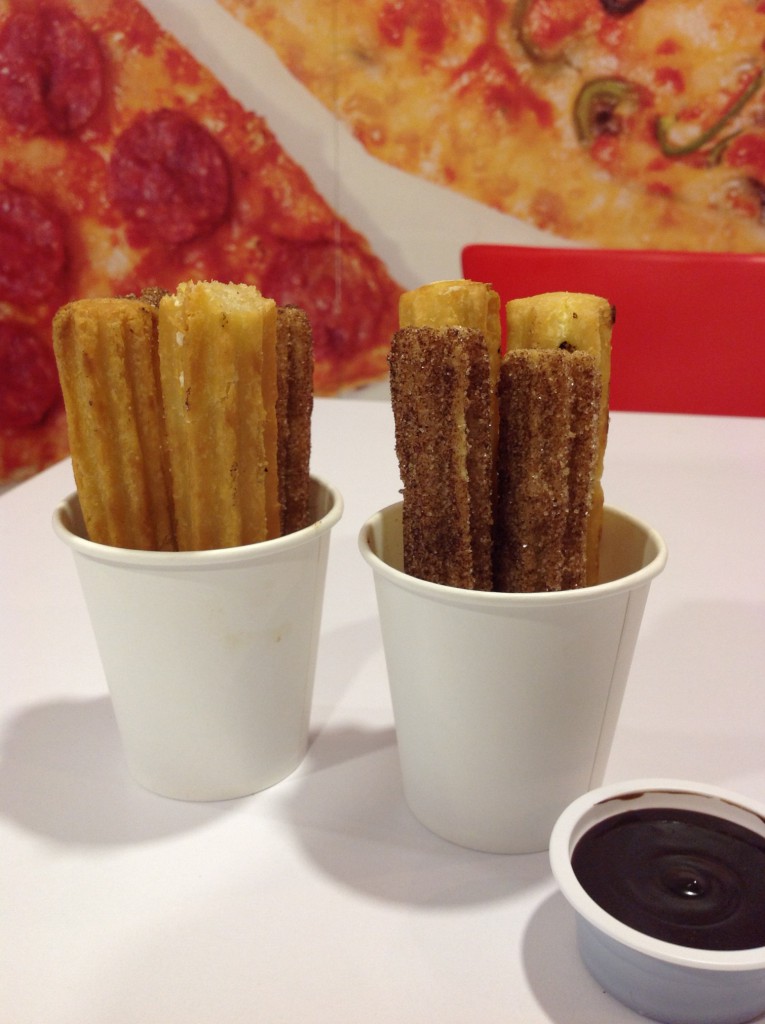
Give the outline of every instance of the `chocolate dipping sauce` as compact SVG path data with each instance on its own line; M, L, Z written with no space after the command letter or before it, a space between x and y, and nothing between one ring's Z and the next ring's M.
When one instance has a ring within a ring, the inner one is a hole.
M740 950L765 946L765 837L715 816L688 810L652 808L619 813L593 826L576 844L572 857L572 867L582 887L604 910L625 924L652 937L682 946L713 950Z

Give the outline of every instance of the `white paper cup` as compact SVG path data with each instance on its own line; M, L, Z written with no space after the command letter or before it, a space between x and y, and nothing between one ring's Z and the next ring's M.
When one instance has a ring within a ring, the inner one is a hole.
M76 493L59 504L53 519L55 532L72 550L105 673L128 766L137 782L160 795L187 800L218 800L251 794L279 782L294 770L305 756L331 529L343 514L341 495L322 480L311 479L312 526L277 539L234 548L188 552L147 552L101 545L88 540Z
M601 551L601 584L587 588L552 593L512 594L471 591L425 582L403 573L400 502L372 515L359 534L360 551L373 570L406 799L415 816L433 832L457 844L492 853L529 853L547 849L553 824L567 803L602 780L651 581L664 567L667 555L664 542L655 531L619 510L605 507Z

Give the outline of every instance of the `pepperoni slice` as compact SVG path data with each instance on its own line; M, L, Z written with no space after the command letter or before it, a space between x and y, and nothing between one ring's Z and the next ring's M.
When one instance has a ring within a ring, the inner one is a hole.
M41 422L47 412L59 401L60 393L57 370L52 350L25 325L12 321L2 321L0 325L0 428L30 428Z
M104 80L103 62L97 39L88 27L74 14L60 7L22 10L9 17L0 33L0 105L7 119L19 130L29 134L38 134L50 131L65 134L76 132L89 122L98 108L102 96Z
M0 187L0 298L23 305L41 301L50 297L61 282L65 268L66 257L64 225L59 215L35 196L17 189Z
M173 245L209 234L227 218L231 199L231 173L226 153L208 130L186 114L170 109L162 109L146 115L139 115L117 140L110 166L110 195L113 202L138 232L137 242L157 239Z
M323 243L285 245L272 261L261 286L264 294L270 295L281 304L296 304L305 310L313 326L315 357L337 363L351 355L365 350L380 334L380 322L387 316L386 299L376 286L376 271L364 254L342 244Z

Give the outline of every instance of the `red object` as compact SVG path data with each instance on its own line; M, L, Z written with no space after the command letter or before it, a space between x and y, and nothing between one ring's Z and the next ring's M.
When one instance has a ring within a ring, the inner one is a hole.
M183 112L172 109L161 109L147 114L140 114L117 139L110 164L110 197L141 234L137 244L159 238L164 242L175 245L208 235L226 218L229 211L231 187L231 171L227 155L208 129Z
M750 416L765 416L765 254L746 254L527 247L504 245L470 245L461 253L464 277L493 284L504 306L509 299L552 291L588 292L604 296L616 307L612 357L611 408L621 410Z
M0 431L7 428L23 430L37 425L61 397L55 359L49 342L44 342L24 324L10 320L1 320L0 325Z
M50 298L62 282L66 268L66 233L63 218L34 195L17 189L0 187L0 300L28 306Z
M62 135L77 131L90 121L102 100L104 73L103 60L97 39L77 16L63 9L50 8L36 9L31 7L9 15L0 33L0 108L14 127L30 135L51 132Z

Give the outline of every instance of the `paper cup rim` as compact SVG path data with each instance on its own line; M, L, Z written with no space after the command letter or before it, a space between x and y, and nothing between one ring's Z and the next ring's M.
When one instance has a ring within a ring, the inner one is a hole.
M344 500L339 490L322 478L311 475L311 485L319 493L324 492L331 501L330 507L318 520L301 529L279 537L246 545L190 551L154 551L101 544L79 534L72 527L72 510L77 509L77 516L81 515L78 492L73 491L57 505L52 518L53 530L60 540L78 554L99 561L130 566L141 566L158 569L197 569L220 566L249 559L273 557L284 550L297 547L332 529L343 516Z
M683 967L724 972L765 970L765 946L740 950L716 950L683 946L652 937L623 923L603 909L582 887L571 865L572 842L584 817L599 805L628 799L638 795L666 797L679 796L699 797L716 801L719 807L731 806L765 822L765 805L722 787L668 778L645 778L602 786L578 797L561 813L552 830L549 847L549 859L555 881L566 900L580 917L611 940L656 960ZM605 814L596 820L605 820L619 812L615 806L610 814ZM672 803L660 804L671 810ZM596 823L594 819L582 832Z
M663 570L668 556L667 545L659 532L638 518L614 506L604 505L604 514L621 518L636 527L654 547L655 553L649 562L637 571L616 579L585 587L560 591L522 593L470 590L422 580L390 565L372 550L371 541L374 525L403 506L403 502L399 501L379 510L367 519L359 531L358 545L362 555L375 573L403 589L444 602L488 608L512 605L526 607L598 600L617 592L634 590L647 584Z

